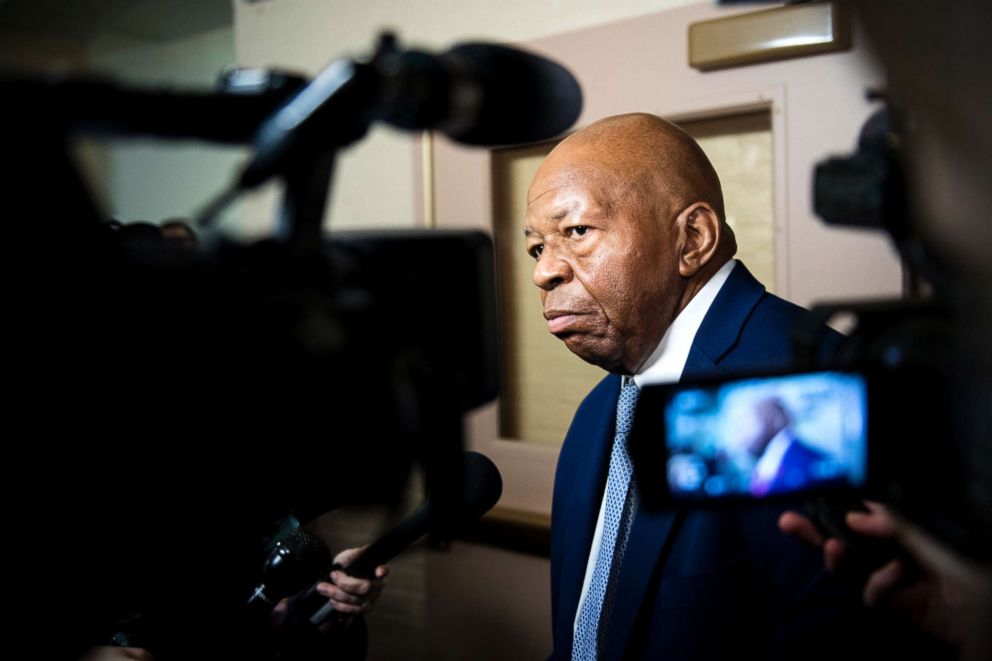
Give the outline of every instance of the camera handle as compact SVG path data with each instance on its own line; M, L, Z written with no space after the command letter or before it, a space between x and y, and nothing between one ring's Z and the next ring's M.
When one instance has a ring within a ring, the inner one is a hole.
M284 176L285 188L277 223L276 234L289 248L295 256L317 255L321 254L322 230L323 220L333 174L336 152L332 150L315 155L296 164Z

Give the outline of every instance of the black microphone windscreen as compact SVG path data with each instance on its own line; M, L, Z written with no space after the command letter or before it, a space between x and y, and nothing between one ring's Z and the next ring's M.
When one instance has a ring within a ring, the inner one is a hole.
M487 456L470 451L463 453L461 498L450 511L454 528L471 524L494 506L502 494L502 479L497 467ZM376 567L390 560L418 539L429 532L435 523L435 507L430 498L391 530L370 545L348 568L348 573L354 576L372 577Z
M464 453L463 462L463 498L461 506L458 510L460 522L469 522L483 515L497 503L502 493L502 481L500 473L494 463L485 455L470 451Z
M321 540L304 528L297 528L280 538L266 559L263 568L263 582L260 588L266 600L273 601L300 591L322 575L331 565L330 552Z
M553 138L567 130L578 119L582 106L582 91L575 77L562 65L532 53L496 44L468 43L456 45L443 56L457 63L478 86L481 94L475 115L469 123L446 132L452 139L465 144L486 146L519 144Z
M310 562L319 561L327 555L328 551L322 541L313 534L304 528L296 528L284 536L279 541L284 547L303 562Z

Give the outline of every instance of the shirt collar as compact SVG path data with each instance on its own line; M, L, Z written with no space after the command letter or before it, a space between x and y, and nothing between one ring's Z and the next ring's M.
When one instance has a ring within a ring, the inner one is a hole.
M660 342L636 375L624 378L624 385L631 377L640 389L647 385L676 382L680 379L693 342L703 320L716 297L738 262L732 259L726 262L707 282L676 317L667 329Z

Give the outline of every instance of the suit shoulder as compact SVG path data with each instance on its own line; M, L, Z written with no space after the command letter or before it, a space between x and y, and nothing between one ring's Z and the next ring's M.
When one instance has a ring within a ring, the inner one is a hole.
M792 355L792 336L798 321L805 312L803 308L771 294L762 293L742 322L728 351L718 359L722 367L737 370L760 370L781 368L787 365Z
M791 343L800 324L806 324L817 323L810 316L810 310L766 292L755 308L756 322L768 332L788 335L787 339ZM824 324L818 327L817 334L820 358L830 357L844 341L844 335Z
M763 293L755 307L755 313L766 316L770 319L777 319L783 323L793 323L797 319L808 312L805 308L766 291Z
M744 366L735 364L741 361L754 364L746 367L759 368L773 368L784 367L791 363L795 333L802 320L809 312L804 308L767 292L761 296L743 325L736 344L728 358L730 365L739 368ZM842 342L844 336L827 327L821 337L821 354L828 355Z
M766 292L761 296L745 326L745 330L755 330L763 333L784 334L790 335L798 322L808 311L798 305Z

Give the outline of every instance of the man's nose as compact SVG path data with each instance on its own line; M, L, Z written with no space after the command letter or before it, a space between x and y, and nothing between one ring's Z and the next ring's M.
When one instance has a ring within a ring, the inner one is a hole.
M552 249L546 247L538 259L533 274L533 281L539 288L549 291L572 278L572 270L568 262L560 256Z

